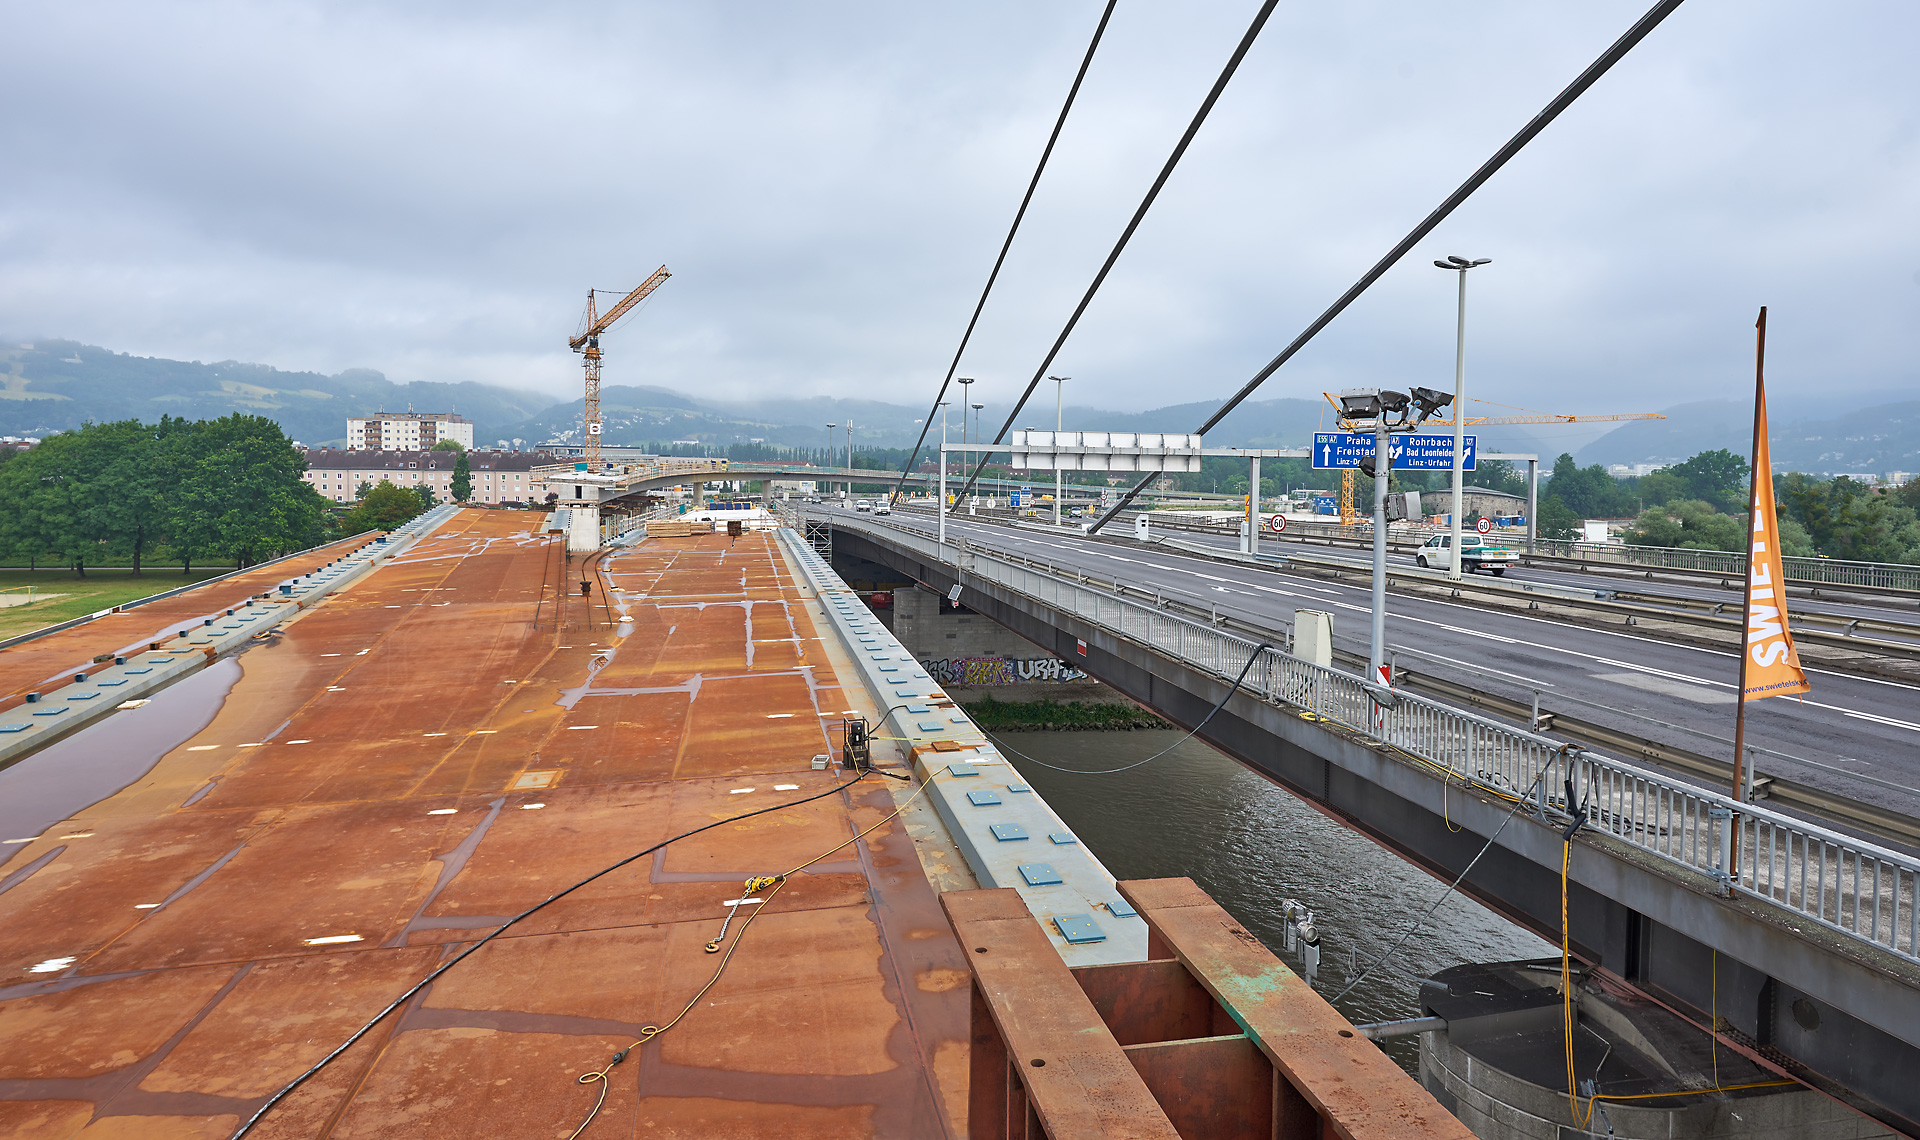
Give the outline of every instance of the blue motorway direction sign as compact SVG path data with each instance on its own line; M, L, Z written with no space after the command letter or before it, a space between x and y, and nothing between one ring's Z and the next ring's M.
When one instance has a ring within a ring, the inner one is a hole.
M1453 442L1451 434L1413 433L1392 435L1389 439L1393 470L1452 470ZM1372 434L1333 432L1316 432L1313 445L1312 464L1315 469L1355 468L1374 452L1375 440ZM1464 458L1463 471L1476 470L1476 435L1465 435L1463 445Z

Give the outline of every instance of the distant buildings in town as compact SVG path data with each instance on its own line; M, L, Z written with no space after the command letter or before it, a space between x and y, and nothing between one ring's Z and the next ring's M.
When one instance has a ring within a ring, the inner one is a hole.
M455 465L461 453L426 449L307 449L303 449L308 468L305 478L328 502L354 503L359 485L385 482L408 488L426 486L440 502L452 501L452 483ZM472 488L469 503L517 505L543 502L548 491L545 482L535 477L532 468L560 461L547 453L492 451L467 452Z
M430 450L438 442L452 440L468 450L474 447L474 428L471 421L452 413L378 413L374 416L361 418L350 417L347 421L347 451Z

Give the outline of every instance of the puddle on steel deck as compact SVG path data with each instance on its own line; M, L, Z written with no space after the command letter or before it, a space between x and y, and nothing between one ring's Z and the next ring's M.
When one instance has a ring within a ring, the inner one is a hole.
M153 695L147 706L118 712L0 772L0 840L31 837L140 780L164 755L207 727L242 674L238 660L227 658ZM0 862L18 847L0 847Z

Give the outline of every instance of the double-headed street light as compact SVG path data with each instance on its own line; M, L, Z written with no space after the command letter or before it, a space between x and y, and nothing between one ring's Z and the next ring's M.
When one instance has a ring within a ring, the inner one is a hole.
M975 378L965 377L958 377L957 381L962 387L963 429L963 447L969 442L968 427L966 411L971 384L975 383Z
M1362 468L1374 481L1372 611L1369 681L1384 684L1391 683L1384 671L1384 631L1386 580L1386 500L1392 463L1390 433L1415 431L1425 420L1453 402L1451 395L1421 386L1408 393L1374 388L1343 389L1338 398L1343 419L1355 425L1371 420L1376 444L1371 468L1363 461Z
M1047 377L1056 383L1056 431L1054 439L1055 452L1054 463L1056 474L1056 489L1054 499L1053 521L1056 527L1060 526L1062 521L1061 501L1063 489L1062 467L1058 450L1060 443L1059 436L1062 425L1062 396L1064 384L1071 377L1057 376Z
M1463 500L1464 384L1464 349L1466 278L1469 269L1490 263L1490 259L1483 258L1472 261L1450 254L1445 260L1434 260L1435 267L1458 272L1458 306L1456 348L1456 373L1454 398L1454 447L1452 473L1451 533L1448 575L1451 580L1460 581L1463 575L1463 561L1460 554L1463 531Z

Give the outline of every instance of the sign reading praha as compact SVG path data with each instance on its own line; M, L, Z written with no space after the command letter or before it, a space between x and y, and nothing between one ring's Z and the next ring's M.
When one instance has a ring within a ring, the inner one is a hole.
M1453 465L1453 436L1430 433L1392 434L1389 438L1392 468L1396 470L1451 470ZM1359 468L1362 460L1372 456L1375 449L1375 438L1370 434L1332 432L1316 432L1313 443L1312 464L1315 469ZM1476 470L1477 436L1465 435L1463 445L1463 471Z

